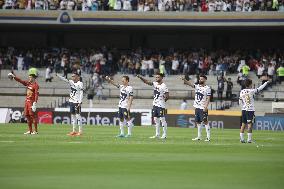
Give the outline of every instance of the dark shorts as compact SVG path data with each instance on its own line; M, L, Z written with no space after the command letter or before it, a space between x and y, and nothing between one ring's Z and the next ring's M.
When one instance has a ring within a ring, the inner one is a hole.
M95 95L92 95L88 94L87 97L88 100L93 100L94 96Z
M75 103L69 102L70 108L70 113L73 114L80 114L81 112L81 106L78 106L78 103Z
M130 112L125 108L123 108L119 107L118 115L119 119L127 119L125 120L129 119L130 115Z
M195 110L195 120L197 123L206 122L208 121L208 111L204 112L204 110L197 108Z
M255 118L254 111L248 111L242 110L242 123L246 124L249 123L254 123Z
M152 117L164 117L166 113L166 109L161 107L153 106L152 113Z

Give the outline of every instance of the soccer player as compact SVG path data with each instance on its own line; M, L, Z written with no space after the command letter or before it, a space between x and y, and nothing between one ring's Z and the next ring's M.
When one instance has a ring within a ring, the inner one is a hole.
M36 105L38 100L39 92L39 86L37 82L36 83L37 73L33 71L29 71L29 76L27 81L24 81L19 78L12 72L8 74L8 77L15 80L20 83L27 87L27 93L25 103L24 112L25 116L27 119L28 127L29 127L27 132L23 133L26 134L31 134L33 135L38 134L37 120L35 112L36 112ZM34 132L32 129L32 124L34 124Z
M120 100L118 106L119 107L118 116L120 120L119 124L120 126L120 134L116 137L131 137L133 124L130 117L130 109L132 104L133 98L133 90L132 86L129 85L129 77L127 76L122 76L122 85L116 83L108 76L105 77L107 81L116 87L120 89ZM124 127L127 123L128 130L128 134L126 135L124 135Z
M246 79L244 82L244 84L246 88L241 90L239 99L239 103L242 107L242 123L240 131L240 141L241 143L245 143L244 136L244 131L247 123L248 130L247 137L248 135L247 142L250 143L252 142L252 126L254 119L255 106L254 105L254 98L255 94L260 92L262 90L268 85L270 81L267 81L257 88L256 89L252 89L252 80L250 79Z
M206 132L207 133L207 137L204 142L210 142L211 138L210 127L208 123L208 107L210 100L211 92L211 88L205 84L207 79L208 78L204 75L200 75L199 78L198 84L193 84L191 81L187 80L183 77L181 78L184 82L184 84L188 85L195 89L195 96L194 105L193 105L195 109L195 120L197 127L198 131L198 135L197 137L192 139L194 141L201 140L202 126L202 122L205 126Z
M79 136L83 134L82 124L81 115L81 107L83 96L83 84L80 80L80 75L76 72L72 74L71 78L73 79L69 80L62 76L56 74L59 78L69 84L71 88L69 101L71 117L71 120L73 128L72 132L66 135L73 136ZM76 132L76 124L78 124L79 128L79 132Z
M168 89L166 85L163 81L163 74L159 73L156 73L155 76L155 82L152 82L145 79L142 76L138 75L136 76L140 79L146 84L152 86L153 86L154 92L153 107L152 111L152 115L154 119L156 130L156 134L149 138L159 138L160 136L160 122L162 123L163 131L163 135L162 133L161 139L166 139L167 137L167 123L165 117L166 110L165 103L169 98L169 93Z

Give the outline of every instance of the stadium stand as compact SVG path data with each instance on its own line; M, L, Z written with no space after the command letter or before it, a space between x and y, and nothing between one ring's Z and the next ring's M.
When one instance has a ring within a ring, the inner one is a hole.
M185 0L167 0L163 1L153 0L87 0L21 0L12 1L14 0L2 0L0 3L0 8L5 9L45 10L66 10L70 11L74 10L79 11L113 11L137 11L141 12L152 11L183 11L206 12L240 12L263 11L283 11L284 9L282 0L273 0L263 1L245 0L246 1L238 0L229 0L225 1L221 0L211 0L207 1L203 0L199 1L195 0L191 1Z

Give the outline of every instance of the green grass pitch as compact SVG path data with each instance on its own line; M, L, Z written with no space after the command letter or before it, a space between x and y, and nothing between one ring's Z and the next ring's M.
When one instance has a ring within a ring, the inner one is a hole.
M197 129L168 128L168 140L149 139L154 133L154 127L134 127L132 138L114 138L118 133L118 127L108 127L88 126L84 127L84 135L80 137L70 137L65 135L71 130L71 126L57 125L41 125L39 129L40 134L35 136L26 136L22 134L26 131L26 124L0 124L0 189L81 189L85 188L112 189L194 189L255 189L282 189L284 185L284 132L255 131L253 136L256 142L251 144L239 144L239 130L212 130L212 140L209 144L202 141L194 142L190 139L196 136Z

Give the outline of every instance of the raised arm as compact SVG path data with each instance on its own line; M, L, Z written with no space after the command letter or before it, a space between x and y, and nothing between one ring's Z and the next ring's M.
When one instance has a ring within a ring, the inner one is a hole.
M140 75L136 75L137 79L138 78L146 84L152 86L153 84L153 82L147 80Z
M257 93L263 90L267 85L268 83L269 85L270 81L266 81L266 82L254 90L257 90L255 92Z
M26 81L24 81L17 77L16 76L13 72L10 72L8 75L8 76L10 79L14 79L18 82L24 85L25 86L27 86L28 82Z
M184 75L183 77L182 75L181 80L183 80L185 85L188 85L192 87L193 88L194 88L194 84L190 81L185 79Z
M106 76L105 79L110 83L116 87L119 88L120 85L116 83L108 76Z
M65 82L69 83L69 80L64 77L57 74L55 75L58 77L60 77L58 78Z

